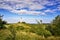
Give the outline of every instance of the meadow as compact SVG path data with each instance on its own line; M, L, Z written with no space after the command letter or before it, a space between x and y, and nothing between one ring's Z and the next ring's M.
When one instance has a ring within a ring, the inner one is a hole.
M53 21L52 23L46 24L47 23L43 24L42 22L37 21L37 24L29 24L24 22L20 22L12 24L9 24L1 20L3 19L0 19L0 40L60 40L60 16L57 16Z

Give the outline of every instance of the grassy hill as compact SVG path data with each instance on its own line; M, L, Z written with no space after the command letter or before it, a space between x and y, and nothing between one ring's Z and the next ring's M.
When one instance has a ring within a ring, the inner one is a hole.
M60 37L56 37L50 35L52 34L47 30L45 29L46 27L46 25L42 24L43 25L39 24L31 24L21 23L17 23L15 24L6 24L5 26L6 28L5 29L1 29L0 32L0 40L59 40L60 38Z

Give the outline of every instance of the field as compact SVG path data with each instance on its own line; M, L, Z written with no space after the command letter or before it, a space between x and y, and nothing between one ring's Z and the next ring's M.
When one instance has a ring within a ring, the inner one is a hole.
M0 30L0 40L60 40L60 37L51 36L50 32L48 33L48 31L45 28L46 25L43 24L43 25L38 25L38 24L26 24L26 23L6 24L5 26L6 28L5 29L2 29ZM48 36L48 37L45 37L45 36ZM46 32L44 33L44 31ZM42 27L43 26L43 27ZM43 28L43 29L42 28ZM41 30L40 30L41 29ZM44 33L44 34L43 34ZM45 35L44 34L45 34Z

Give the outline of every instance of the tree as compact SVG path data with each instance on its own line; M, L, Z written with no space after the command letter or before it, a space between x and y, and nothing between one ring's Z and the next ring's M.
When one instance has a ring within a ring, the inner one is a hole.
M39 21L42 23L42 20Z
M1 29L5 28L4 24L8 23L7 22L2 20L3 15L0 15L0 29Z
M56 16L52 23L49 25L48 26L46 29L50 31L52 34L52 35L59 36L60 36L60 15Z
M60 36L60 15L59 15L56 17L55 18L53 21L53 25L55 26L54 31L55 31L55 35Z
M54 24L52 25L58 26L60 23L60 15L59 15L56 17L55 18L52 23Z

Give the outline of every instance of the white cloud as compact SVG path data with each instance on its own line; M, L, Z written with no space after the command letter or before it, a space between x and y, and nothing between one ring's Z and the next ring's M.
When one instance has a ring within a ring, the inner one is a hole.
M11 12L18 14L28 14L33 15L37 15L42 14L40 15L45 15L45 13L41 12L34 11L22 10L23 9L19 10L15 10L15 8L12 8L12 7L8 5L0 4L0 8L6 9L10 11ZM16 8L16 9L19 8L19 4ZM33 8L34 10L35 8L32 7L32 8L30 8L31 10Z
M30 18L26 17L28 18L23 17L25 18L21 17L23 18L17 17L9 17L11 18L7 18L3 19L5 20L9 23L14 23L21 22L32 23L37 23L35 19L36 18ZM12 20L11 21L11 19L12 19ZM39 19L38 18L38 20L39 20Z
M53 13L57 11L58 10L60 10L60 6L57 7L57 9L53 9L51 10L50 8L48 9L46 7L45 5L50 6L56 5L56 2L52 0L51 1L45 0L0 0L0 8L6 9L10 11L11 12L18 14L22 14L20 15L24 14L33 15L46 15L46 12L50 12ZM20 18L16 19L13 19L16 17L12 18L12 20L10 20L11 18L7 20L6 18L6 20L10 22L15 22L20 21ZM36 20L34 19L27 19L26 17L26 21L24 18L23 21L27 22L31 23L29 22L34 22ZM47 10L43 11L45 12L40 11L36 11L34 10L39 10L43 9L46 8ZM60 0L55 0L59 2ZM24 8L28 8L29 9L24 9ZM44 21L46 19L47 20L45 17ZM21 10L16 10L19 9ZM49 20L50 20L50 19L49 18ZM28 22L28 20L29 20L29 21ZM47 22L47 21L46 20L46 22Z
M35 19L36 18L26 18L28 19L25 18L21 20L27 23L37 23Z
M34 10L40 10L45 8L44 4L45 5L48 5L49 6L57 4L53 1L54 2L51 2L47 0L0 0L0 8L6 9L14 13L21 14L31 14L38 15L36 14L40 15L39 14L45 15L45 13L40 11L40 12ZM47 12L54 12L54 10L50 11L52 10L47 9L47 10L44 11ZM22 8L29 8L27 10L23 9L22 11ZM21 10L16 10L19 9ZM59 7L58 9L60 9ZM28 10L29 10L29 11L28 12Z
M41 5L45 5L49 6L56 5L55 1L51 0L52 1L44 0L37 0L39 1Z
M45 13L43 12L32 11L24 10L14 10L10 11L18 14L27 14L32 15L30 14L35 15L45 15Z
M34 10L42 9L45 7L42 5L33 3L32 0L1 0L0 3L0 8L6 9L14 13L16 13L21 14L19 13L24 14L24 13L27 14L42 14L42 12L37 12L35 11ZM24 10L15 10L17 9L21 9L26 7L30 9L28 10L32 10L34 11L30 11Z
M33 4L29 6L30 10L39 10L40 8L40 10L46 7L43 6L38 4Z
M12 8L10 6L2 4L0 4L0 8L5 9L12 10Z
M48 9L43 12L47 13L45 12L55 13L56 10L54 9Z

